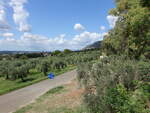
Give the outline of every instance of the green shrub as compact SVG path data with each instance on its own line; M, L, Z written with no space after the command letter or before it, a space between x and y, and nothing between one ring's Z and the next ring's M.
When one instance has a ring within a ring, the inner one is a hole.
M144 95L145 95L142 90L141 92L139 89L134 91L134 92L130 93L132 92L127 91L127 90L124 86L120 84L121 85L117 85L116 88L108 89L106 96L106 102L109 107L110 105L111 112L114 113L147 113L148 108L147 108L145 99L149 99L145 97L145 98L144 100Z
M148 93L150 89L149 81L150 80L146 78L149 76L150 70L149 72L150 67L149 62L139 61L129 59L126 57L120 56L122 57L113 56L111 57L107 57L98 62L94 64L90 64L80 65L78 69L78 78L80 82L85 88L86 92L84 97L84 101L89 110L89 112L94 113L146 113L147 108L146 101L148 101L149 93Z

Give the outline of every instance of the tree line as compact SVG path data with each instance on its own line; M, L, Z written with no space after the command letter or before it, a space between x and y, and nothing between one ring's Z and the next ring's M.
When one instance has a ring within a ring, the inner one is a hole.
M71 52L67 50L67 51L62 54L60 51L59 55L57 50L53 53L58 53L54 55L55 56L50 56L39 58L24 59L6 60L0 61L0 77L5 77L5 79L9 80L13 80L20 79L24 82L30 73L30 70L34 69L46 76L49 71L65 69L64 68L70 65L77 65L79 63L83 62L87 62L98 59L98 57L100 53L99 51L79 52L81 53Z

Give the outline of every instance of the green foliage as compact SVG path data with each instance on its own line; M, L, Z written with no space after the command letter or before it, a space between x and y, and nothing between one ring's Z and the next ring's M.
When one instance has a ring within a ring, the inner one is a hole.
M107 57L103 59L97 63L91 64L87 64L79 66L78 71L78 78L81 84L85 87L86 91L84 98L85 105L89 108L89 112L94 113L147 113L148 108L147 103L149 98L150 98L149 94L150 86L148 77L149 77L150 62L148 61L145 62L144 60L140 61L132 60L126 57L122 57L112 56L111 57Z
M133 92L131 92L127 91L127 90L124 86L120 84L121 85L117 85L115 88L109 89L108 90L106 98L106 102L110 107L112 111L112 112L119 113L147 113L148 108L146 108L146 102L148 102L144 100L148 100L148 98L144 98L144 94L145 95L143 91L141 91L138 89Z
M15 58L20 59L24 59L33 58L44 57L44 54L42 53L26 53L24 54L18 54L12 55L10 56L14 58L17 59Z
M50 54L56 56L62 53L60 52L62 51L57 50L56 50Z
M23 55L19 57L21 58L19 59L27 59L29 58L25 55Z
M47 61L43 61L41 65L41 70L46 77L47 75L48 69L48 65Z
M150 42L150 25L149 27L150 21L150 13L149 8L150 4L149 0L116 0L116 8L112 9L110 12L110 14L117 16L118 16L118 20L115 27L113 28L105 38L103 42L103 49L108 55L111 54L124 54L137 59L142 55L143 55L147 56L149 53L148 51L150 50L149 46Z
M150 89L150 61L148 60L150 57L150 24L150 0L116 0L116 7L109 12L110 14L118 17L115 27L109 31L108 35L104 38L102 46L104 52L108 55L112 55L114 54L119 55L123 55L127 56L131 59L123 58L120 59L120 57L104 59L99 63L93 65L90 71L88 71L89 76L93 76L88 79L86 78L79 80L81 81L91 81L83 86L90 87L95 86L94 94L90 91L86 94L85 99L88 107L90 107L90 111L96 113L146 113L150 112L147 103L149 103L150 93L149 95ZM82 72L79 73L80 78L86 72L82 68ZM130 60L133 58L137 60ZM95 104L91 106L91 104Z
M18 71L18 78L22 78L20 79L24 82L25 81L24 78L26 78L29 73L29 71L30 67L29 69L27 65L23 65L25 66L21 66Z
M140 69L138 69L141 76L142 80L146 81L150 81L150 63L145 63L145 61L140 61L142 62L138 63L138 68ZM149 62L147 59L146 62Z
M66 49L62 52L65 54L73 53L72 52L72 51L68 49Z
M150 7L150 1L148 0L140 0L140 4L144 7Z
M68 54L64 54L64 56L50 56L41 58L31 59L20 59L8 60L4 60L0 61L0 77L5 77L5 79L9 80L13 80L21 79L24 83L28 78L29 73L30 75L30 70L34 69L38 71L39 73L42 72L46 77L47 75L47 73L51 71L53 72L57 70L59 70L59 71L66 68L68 66L73 65L77 65L78 63L89 62L97 59L100 53L100 52L96 50L94 51L90 51L75 53L77 52L72 52ZM69 50L65 50L66 52L71 51ZM57 53L58 53L58 51L54 51Z

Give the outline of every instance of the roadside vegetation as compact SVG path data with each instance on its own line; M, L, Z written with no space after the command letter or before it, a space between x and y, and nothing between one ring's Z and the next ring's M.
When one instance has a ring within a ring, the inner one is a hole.
M150 98L150 61L146 60L144 60L138 61L129 59L125 57L121 57L111 56L98 61L98 63L90 64L84 64L78 67L78 78L80 82L84 87L86 91L85 95L84 96L84 101L86 106L90 113L146 113L150 112L149 100Z
M59 51L55 51L48 56L44 57L35 58L21 59L5 60L0 61L0 95L16 89L24 87L40 81L46 79L47 79L47 74L51 72L52 72L56 75L58 75L68 71L71 70L75 69L77 64L81 62L88 62L92 61L97 60L100 53L98 50L92 51L73 52L68 50L64 50L64 52Z
M89 113L150 113L150 11L149 13L150 7L150 0L116 0L116 7L110 11L110 14L118 17L118 21L116 22L116 26L111 30L109 32L105 37L102 43L102 47L103 57L96 63L84 63L79 65L78 70L78 79L81 85L85 88L85 92L83 101Z

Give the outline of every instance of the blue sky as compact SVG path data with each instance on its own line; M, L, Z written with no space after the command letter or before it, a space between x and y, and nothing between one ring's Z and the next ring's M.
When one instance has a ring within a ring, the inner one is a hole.
M113 0L0 0L0 50L18 50L49 51L55 50L57 49L62 50L66 48L75 50L80 49L87 45L99 40L102 40L104 35L106 35L109 29L113 28L117 19L118 18L107 14L110 9L115 7Z

